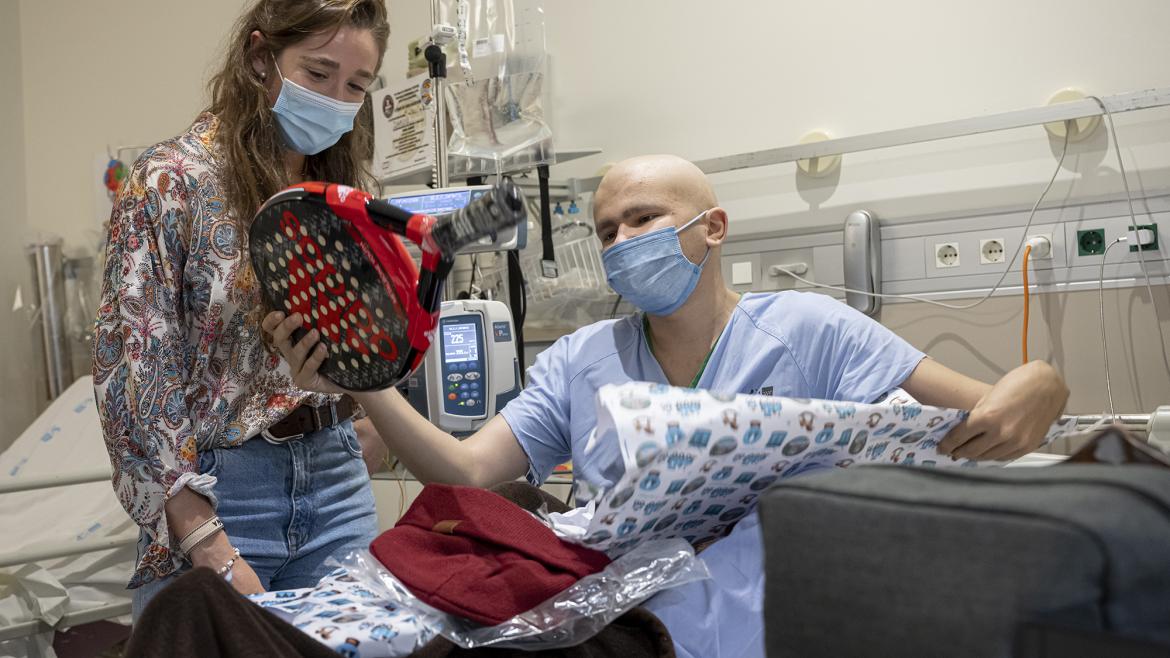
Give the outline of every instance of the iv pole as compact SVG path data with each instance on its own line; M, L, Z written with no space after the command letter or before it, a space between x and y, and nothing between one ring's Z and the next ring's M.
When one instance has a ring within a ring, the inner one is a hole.
M439 8L440 0L431 0L431 17L432 31L430 42L424 51L424 56L429 66L429 76L432 82L433 97L436 105L434 131L434 172L435 176L434 187L441 189L449 186L446 129L446 112L444 94L446 71L446 56L441 45L437 41L435 30L440 24Z
M449 186L448 149L446 130L446 111L444 93L446 82L446 55L443 49L444 25L440 21L440 0L431 0L431 18L432 30L428 45L424 50L424 56L427 62L434 100L436 104L434 131L434 188L441 189ZM515 321L516 343L520 362L524 363L524 348L523 327L526 303L516 298L524 296L523 276L520 270L518 256L513 252L508 255L509 301ZM548 214L547 187L547 167L541 167L542 197L544 204L543 214ZM445 287L445 299L454 299L453 278L448 278ZM546 257L551 259L551 243L545 251ZM551 275L556 276L555 261L552 261ZM545 230L551 235L546 221ZM547 271L548 265L542 262Z
M440 0L431 0L431 17L432 31L429 43L423 52L427 62L435 106L434 143L433 188L438 189L449 187L446 128L446 112L444 94L446 71L446 56L439 42L439 8ZM448 278L444 286L444 298L454 299L453 278Z

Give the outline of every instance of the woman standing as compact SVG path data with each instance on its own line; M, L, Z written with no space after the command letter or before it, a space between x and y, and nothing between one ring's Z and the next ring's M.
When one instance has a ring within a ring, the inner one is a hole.
M93 357L96 394L118 498L142 531L133 579L135 618L153 594L189 565L211 567L243 593L311 586L327 572L326 558L367 546L377 532L373 498L352 421L356 407L347 399L308 393L293 385L284 362L262 343L260 293L247 256L247 228L258 207L272 194L303 179L324 180L368 188L369 123L355 117L369 113L366 91L380 66L389 34L384 0L258 0L237 22L223 66L210 82L211 105L184 134L148 149L135 163L110 219L106 270Z

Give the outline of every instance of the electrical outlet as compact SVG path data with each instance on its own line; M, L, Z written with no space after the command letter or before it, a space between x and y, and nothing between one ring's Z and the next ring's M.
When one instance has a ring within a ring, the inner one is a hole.
M937 243L935 246L935 268L945 268L956 267L960 265L960 255L957 243Z
M1053 235L1050 233L1038 233L1027 236L1027 240L1031 240L1033 238L1043 238L1047 240L1049 245L1048 253L1040 255L1035 251L1032 251L1028 257L1032 260L1051 260L1053 252L1055 251L1055 245L1053 242Z
M1082 256L1099 255L1104 253L1106 246L1104 229L1088 229L1077 231L1077 241L1078 255Z
M994 238L980 240L980 260L981 264L997 264L1005 262L1005 241L1001 238Z
M1140 246L1141 251L1158 251L1158 228L1156 224L1139 224L1136 229L1148 229L1152 232L1153 236L1152 242ZM1129 252L1138 252L1139 246L1137 245L1129 245ZM1128 228L1129 231L1135 231L1134 225L1130 225Z

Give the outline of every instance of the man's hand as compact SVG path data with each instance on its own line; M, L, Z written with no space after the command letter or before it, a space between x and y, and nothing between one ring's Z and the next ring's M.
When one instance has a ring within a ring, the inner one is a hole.
M1069 394L1068 388L1050 365L1042 361L1032 361L1007 373L975 404L966 420L953 428L939 445L939 451L956 458L1005 461L1018 458L1039 447L1050 426L1062 413Z

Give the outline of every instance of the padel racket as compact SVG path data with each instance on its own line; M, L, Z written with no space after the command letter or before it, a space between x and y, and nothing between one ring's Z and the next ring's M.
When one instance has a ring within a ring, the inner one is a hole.
M523 195L513 182L505 178L490 191L461 210L440 217L412 214L349 186L305 181L273 196L259 210L249 229L249 251L265 302L272 309L306 317L308 327L317 329L330 352L319 371L344 389L358 391L382 389L398 384L419 366L430 344L437 324L443 286L460 248L524 221L526 216ZM422 250L421 270L417 268L398 236L408 238ZM302 328L293 335L294 344L308 331Z

